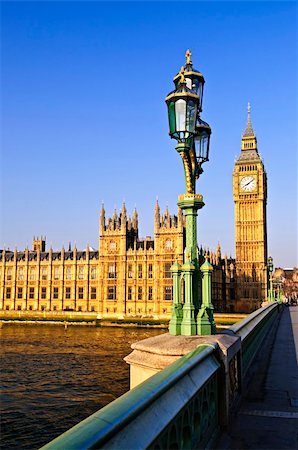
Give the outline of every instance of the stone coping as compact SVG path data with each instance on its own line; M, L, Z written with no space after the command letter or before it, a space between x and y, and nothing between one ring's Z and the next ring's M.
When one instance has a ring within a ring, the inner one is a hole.
M182 356L188 353L196 348L200 345L207 344L218 344L220 348L226 348L227 344L230 345L239 338L225 334L221 334L202 336L174 336L166 333L160 335L148 338L132 344L131 348L135 350L145 351L150 353L163 355Z
M241 346L241 342L239 337L222 334L203 336L173 336L167 333L148 338L132 344L133 352L124 358L127 363L153 369L163 369L179 358L189 353L201 345L211 345L219 348L221 359L226 360L234 356L236 352L240 350Z

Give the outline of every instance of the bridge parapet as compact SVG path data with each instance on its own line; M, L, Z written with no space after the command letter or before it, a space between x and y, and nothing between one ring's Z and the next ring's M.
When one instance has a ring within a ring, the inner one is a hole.
M263 340L282 307L281 303L275 302L267 302L263 307L255 311L242 320L233 325L226 331L224 333L232 334L241 338L242 368L242 379L244 379L251 364L257 352L261 345Z
M157 449L172 448L174 444L182 441L190 443L188 448L193 448L192 443L195 439L203 448L218 427L218 407L217 400L219 363L215 355L216 345L202 345L152 377L92 415L45 446L42 449L68 450L98 448L120 449L151 448ZM196 425L196 430L193 435L194 430L192 424Z
M240 395L244 377L260 345L278 314L280 307L276 302L256 311L220 335L205 337L183 337L190 340L195 348L189 351L189 345L185 346L186 355L178 355L174 362L147 379L119 398L95 413L45 446L42 450L79 450L95 448L117 449L121 448L138 449L197 448L208 448L216 438L220 429L226 426L229 411ZM165 356L173 357L172 352L169 348ZM170 336L174 339L183 338L180 336Z

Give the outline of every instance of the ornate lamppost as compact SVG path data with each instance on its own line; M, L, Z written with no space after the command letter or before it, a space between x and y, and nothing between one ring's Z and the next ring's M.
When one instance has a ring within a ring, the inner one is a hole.
M273 263L273 259L271 256L268 258L268 262L269 280L269 288L268 297L268 301L275 301L275 298L273 290L273 267L274 269Z
M281 303L284 299L284 293L283 284L283 280L281 277L280 281L279 296L279 300Z
M273 289L274 299L279 302L282 302L283 296L282 282L281 278L279 278L274 281L273 280L272 286L273 284Z
M197 211L204 206L202 194L196 194L196 181L203 172L202 164L209 160L209 146L211 131L210 126L200 118L202 107L204 77L198 70L194 69L191 60L191 53L188 49L186 53L186 64L174 78L175 89L166 97L166 101L168 109L170 136L177 141L176 151L180 154L183 163L185 178L186 192L178 197L178 206L184 211L186 226L186 243L184 251L184 258L182 267L177 260L171 268L173 276L173 298L172 317L169 327L170 334L179 335L214 334L216 331L213 316L213 307L211 301L211 273L213 269L207 258L201 268L203 277L202 284L202 303L199 302L199 284L202 277L198 265L197 232Z
M282 302L282 284L281 280L278 280L277 287L277 300L278 302Z

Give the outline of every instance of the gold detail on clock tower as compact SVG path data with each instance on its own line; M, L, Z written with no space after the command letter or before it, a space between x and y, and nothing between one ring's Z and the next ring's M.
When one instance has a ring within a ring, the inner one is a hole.
M235 210L235 232L237 276L236 309L249 312L259 307L264 300L265 302L267 295L267 270L266 266L267 256L267 238L266 215L267 191L267 181L266 172L262 161L257 149L257 140L252 127L250 115L250 104L248 104L248 112L246 128L242 136L241 152L239 158L236 160L233 175L233 190Z

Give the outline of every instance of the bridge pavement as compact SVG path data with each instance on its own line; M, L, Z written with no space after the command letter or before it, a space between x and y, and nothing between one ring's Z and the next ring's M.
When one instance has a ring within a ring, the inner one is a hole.
M298 357L298 306L294 307L285 307L276 330L266 340L257 359L253 365L254 373L240 407L233 417L232 424L228 432L219 439L216 449L232 449L242 450L246 449L267 450L275 450L298 449L298 369L297 365Z

